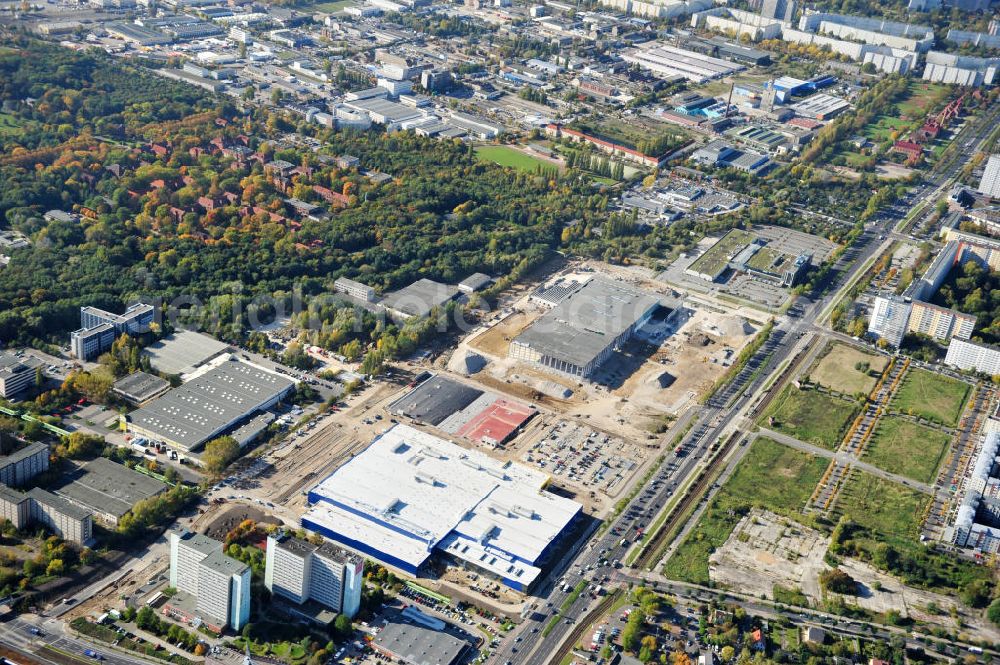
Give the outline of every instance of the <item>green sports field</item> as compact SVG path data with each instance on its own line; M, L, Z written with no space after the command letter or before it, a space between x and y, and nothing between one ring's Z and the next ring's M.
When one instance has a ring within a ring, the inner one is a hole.
M496 163L502 166L510 167L527 172L536 172L539 166L545 169L556 168L555 164L542 159L533 157L513 148L505 146L480 146L475 149L477 157L480 161L487 161Z

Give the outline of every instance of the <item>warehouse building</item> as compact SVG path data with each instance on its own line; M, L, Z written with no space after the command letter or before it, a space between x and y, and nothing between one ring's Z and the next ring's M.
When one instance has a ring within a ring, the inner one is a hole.
M381 303L391 315L405 319L413 317L425 317L435 308L443 307L450 301L456 298L460 292L457 287L423 278L397 291L387 294Z
M544 491L549 478L543 473L517 463L502 462L400 423L392 427L308 493L309 510L302 518L302 526L410 574L416 574L435 554L519 590L526 590L535 582L556 546L580 512L580 504Z
M299 607L314 603L340 614L353 618L359 612L363 582L363 559L325 541L319 545L285 534L268 536L267 542L264 583L267 589L273 594L289 601ZM309 621L322 614L314 611L306 610L300 613Z
M462 657L470 646L467 642L447 633L418 625L393 621L386 624L371 643L372 648L378 653L394 661L411 665L455 665L462 661Z
M231 358L132 413L127 416L128 431L185 451L192 451L258 413L273 406L294 389L295 384L292 380Z
M656 74L667 77L679 75L692 82L699 83L723 77L745 69L744 66L692 51L654 42L650 47L630 49L622 53L622 58L627 62L635 64Z
M850 103L843 99L823 93L817 93L790 106L797 116L823 121L832 119L850 108Z
M112 392L132 406L141 406L158 397L170 389L170 382L158 376L138 371L114 381L112 385Z
M543 366L575 377L588 378L618 349L631 339L634 334L662 305L657 296L623 283L601 277L594 277L580 288L563 299L511 342L508 352L509 357Z
M158 495L167 489L166 484L106 458L99 457L83 465L64 477L67 482L55 490L56 494L82 509L92 513L95 518L110 527L117 527L120 520L136 503Z

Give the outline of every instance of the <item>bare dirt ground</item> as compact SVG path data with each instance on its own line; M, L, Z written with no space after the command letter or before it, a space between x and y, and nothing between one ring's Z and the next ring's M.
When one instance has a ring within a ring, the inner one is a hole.
M754 510L741 520L724 545L711 555L709 565L711 579L756 596L774 597L774 586L779 585L791 589L801 589L810 599L819 599L821 595L818 580L819 573L828 568L822 558L830 543L829 538L820 532L768 511Z
M469 346L496 359L506 358L510 340L516 337L541 315L542 310L515 312L489 329L468 341Z
M710 576L712 580L749 594L773 598L775 585L802 592L814 606L819 606L824 598L818 579L819 574L830 567L822 559L830 544L829 538L820 532L768 511L752 510L737 526L724 545L710 556ZM1000 631L978 613L963 605L951 596L906 586L897 579L855 559L845 558L839 566L858 582L859 596L844 596L845 602L878 613L895 610L904 616L991 641L1000 640ZM935 604L941 612L935 615L926 609ZM957 611L955 619L949 614L953 606Z
M722 305L705 305L691 301L665 323L648 331L645 340L632 342L605 364L594 384L506 358L509 343L547 310L528 301L529 290L516 301L509 303L507 315L487 330L473 332L459 347L483 354L491 360L487 368L469 378L484 387L539 404L558 413L578 418L596 427L636 440L647 440L657 421L675 416L698 400L724 372L759 327L757 322L746 328L744 311ZM560 275L582 277L592 272L613 277L656 293L671 294L661 282L655 281L656 273L642 266L614 266L592 261L568 265ZM572 391L569 397L560 393Z

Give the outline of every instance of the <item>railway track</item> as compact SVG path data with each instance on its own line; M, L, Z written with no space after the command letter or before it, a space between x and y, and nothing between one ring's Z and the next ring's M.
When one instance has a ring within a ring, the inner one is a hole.
M737 432L727 438L724 444L716 451L712 460L699 474L695 482L678 502L671 509L670 514L653 537L644 544L640 554L633 563L634 568L648 568L654 561L668 543L678 522L705 492L714 480L720 464L729 454L735 444L742 436Z
M607 595L589 612L583 617L577 621L570 633L548 661L548 665L559 665L572 651L574 647L580 640L588 628L596 619L609 611L623 591L619 589Z

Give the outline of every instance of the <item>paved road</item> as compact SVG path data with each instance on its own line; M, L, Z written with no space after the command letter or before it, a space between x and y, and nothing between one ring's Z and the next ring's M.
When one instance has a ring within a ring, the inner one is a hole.
M45 653L42 649L47 646L58 650L64 654L78 658L82 663L97 662L84 655L85 650L93 649L103 656L103 665L149 665L149 661L137 656L131 657L109 648L90 644L65 633L61 622L55 619L44 620L31 616L17 618L5 623L0 623L0 641L13 648L26 653L39 660L57 665ZM42 635L35 635L30 632L32 628L39 629Z

